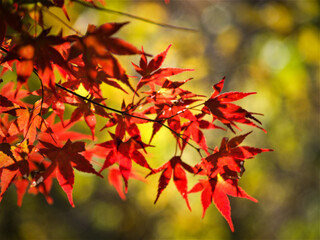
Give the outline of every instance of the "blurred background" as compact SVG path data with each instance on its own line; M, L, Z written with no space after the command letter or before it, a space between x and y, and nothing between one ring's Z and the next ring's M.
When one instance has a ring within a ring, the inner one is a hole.
M131 21L117 35L139 47L143 45L146 52L156 54L166 49L168 45L172 44L164 66L196 69L182 75L176 79L195 78L186 87L195 92L209 96L213 85L226 75L225 91L253 91L259 93L237 102L248 111L263 113L260 119L268 135L257 129L245 140L245 145L274 149L274 152L264 153L247 162L246 171L239 183L246 192L259 200L258 204L242 199L231 199L232 215L235 231L231 232L227 223L214 206L210 206L204 219L201 218L202 208L199 194L190 195L192 213L188 210L184 201L171 181L155 206L153 202L156 196L159 174L148 178L146 182L131 179L126 201L122 201L107 179L102 180L88 174L76 174L74 190L75 209L70 206L66 196L56 182L52 191L54 205L48 205L43 196L26 195L21 209L16 206L16 193L13 185L6 193L0 205L0 239L282 239L320 239L319 179L320 151L319 146L320 70L320 6L317 0L277 1L242 0L238 1L172 0L169 5L161 1L126 1L106 0L106 8L139 16L158 22L195 29L196 32L165 28L117 14L88 9L76 4L67 7L74 28L85 33L88 23L99 25L106 22ZM149 150L150 163L155 169L174 155L173 140L168 140L168 131L164 130L152 141L157 148ZM214 130L207 133L209 146L219 145L223 136L232 137L232 133ZM121 102L115 89L105 89L111 105L118 106ZM190 148L183 156L188 163L193 164L200 160L197 152ZM138 62L139 57L124 57L122 63L127 65L128 75L136 75L129 62ZM189 176L189 189L197 180ZM64 34L73 34L70 29L64 27ZM144 169L136 168L138 173L146 175ZM243 133L253 129L242 126ZM65 19L58 9L55 13ZM75 129L86 129L84 124ZM45 15L52 22L57 21ZM101 132L101 138L108 134ZM148 134L150 130L142 129Z

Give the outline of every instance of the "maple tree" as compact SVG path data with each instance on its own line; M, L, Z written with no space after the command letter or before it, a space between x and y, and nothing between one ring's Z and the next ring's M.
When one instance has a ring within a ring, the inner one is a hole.
M239 145L250 133L236 136L230 139L223 138L220 147L211 148L202 130L229 129L235 134L239 123L258 128L264 131L259 120L250 112L233 103L231 103L255 93L227 92L222 94L225 78L213 86L214 92L209 98L192 92L182 87L192 79L172 81L170 77L192 69L162 67L171 45L166 50L153 56L114 35L129 23L105 23L100 26L89 25L84 35L77 32L73 35L64 36L61 32L55 35L50 33L51 29L43 20L43 11L48 11L53 7L61 8L68 22L68 7L72 4L81 4L85 6L100 9L97 1L89 0L77 1L40 0L36 1L0 1L0 31L2 76L8 71L15 71L17 75L16 86L13 82L0 80L1 87L0 104L0 201L11 184L15 185L18 196L18 205L22 204L24 194L43 194L49 203L54 202L49 193L55 178L68 197L70 204L74 207L72 194L74 181L74 170L94 174L100 177L103 171L108 170L108 179L123 200L128 189L129 178L142 178L133 171L133 162L151 172L146 177L160 173L156 203L172 178L177 189L186 202L187 207L191 210L188 198L189 194L201 191L201 201L203 208L203 217L212 201L229 224L232 231L231 210L228 196L245 198L257 202L254 198L248 195L238 184L243 173L245 160L251 158L260 153L272 150ZM164 127L176 141L177 149L173 156L160 167L156 168L146 154L149 147L155 147L154 136ZM132 96L132 101L127 104L124 100L120 109L111 108L103 96L102 83L118 89ZM140 55L140 62L132 64L140 79L134 85L116 55ZM100 131L107 131L111 139L99 144L96 135L96 115L104 119L105 125ZM199 162L193 167L184 160L182 156L187 146L199 153ZM91 136L69 130L71 126L83 119L90 130ZM147 122L152 122L152 133L148 142L144 142L139 127ZM34 91L29 90L29 81L33 73L40 80L40 88ZM199 182L188 190L188 177L199 177ZM67 118L65 112L66 105L75 106L71 116ZM82 86L87 92L86 96L80 95L77 91ZM96 163L96 158L104 159L100 167ZM85 145L84 138L93 144ZM34 97L34 101L27 100L30 96ZM57 81L55 71L60 73ZM215 122L220 122L223 126L218 126Z

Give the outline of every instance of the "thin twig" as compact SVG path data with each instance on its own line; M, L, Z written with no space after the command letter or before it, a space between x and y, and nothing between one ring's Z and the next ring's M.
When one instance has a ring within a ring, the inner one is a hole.
M7 48L6 50L2 45L0 48L0 50L1 50L7 54L8 52Z
M92 5L89 4L78 0L72 0L70 1L75 2L86 7L110 13L115 14L126 16L134 19L142 21L159 26L167 28L171 28L173 29L187 31L194 32L198 32L198 30L189 28L181 27L163 23L161 23L148 19L134 15L127 13L110 9Z
M81 95L66 88L60 84L56 83L56 86L78 97L84 100L101 107L108 110L124 115L135 118L151 122L157 123L161 125L169 130L185 142L190 146L197 150L201 157L200 148L198 148L188 141L182 137L182 135L175 131L165 124L164 124L162 119L160 120L153 119L147 118L142 117L133 115L125 111L123 111L113 108L106 106L100 103L98 103L88 98Z
M44 8L40 8L44 11L49 15L55 18L68 28L76 33L76 34L81 35L82 35L80 31L77 30L68 24L63 20L59 17L51 12L45 8L43 7Z
M198 104L189 108L187 108L187 107L182 110L178 111L177 113L172 115L169 117L162 119L164 120L168 120L172 118L185 112L185 111L193 109L197 107L205 104L204 102L199 104Z
M114 108L108 107L102 104L96 102L88 98L70 90L66 88L60 84L56 83L55 85L60 88L84 100L109 110L116 112L122 115L126 115L149 121L153 119L148 119L136 116L131 115L125 112Z

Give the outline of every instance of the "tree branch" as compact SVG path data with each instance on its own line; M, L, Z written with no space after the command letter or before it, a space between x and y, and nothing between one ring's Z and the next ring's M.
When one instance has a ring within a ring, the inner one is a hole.
M202 158L201 151L200 153L201 148L198 148L194 145L181 136L184 136L175 131L165 124L162 122L167 120L168 119L163 119L159 120L146 118L129 114L128 112L119 110L114 108L112 108L96 102L70 90L58 83L54 84L60 88L67 92L93 104L94 104L103 108L120 114L139 119L151 122L157 123L161 125L169 130L187 144L196 150L200 155ZM40 79L42 88L43 88L42 83L42 81L36 69L34 68L33 67L33 71L37 76ZM8 52L5 48L1 46L0 48L3 52L8 53ZM42 99L41 106L42 108L43 98L44 97L42 94ZM183 111L179 112L182 113L182 112ZM43 89L42 92L43 94Z
M125 111L123 111L113 108L106 106L100 103L98 103L88 98L81 95L66 88L60 84L56 83L56 86L84 100L101 107L108 110L127 116L139 119L144 120L151 122L157 123L161 125L169 130L185 142L190 146L196 150L200 155L202 157L201 153L200 152L201 149L197 147L182 137L182 134L180 134L162 122L166 120L166 119L159 120L147 118L142 117L133 115Z
M125 16L138 20L152 24L162 27L175 29L178 30L194 32L198 32L198 30L189 28L181 27L163 23L161 23L148 19L134 15L127 13L110 9L97 6L91 5L85 2L83 2L79 0L71 0L71 2L75 2L86 7L95 9L101 11L109 13L114 14Z

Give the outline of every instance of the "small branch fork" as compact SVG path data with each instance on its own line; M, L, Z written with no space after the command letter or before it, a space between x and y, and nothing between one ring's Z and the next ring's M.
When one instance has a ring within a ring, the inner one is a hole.
M163 123L166 119L159 120L147 118L142 117L133 115L125 111L123 111L113 108L106 106L100 103L94 101L75 92L71 91L71 90L66 88L60 84L56 83L56 86L69 93L82 99L95 105L99 106L103 108L120 114L123 115L139 119L144 120L151 122L157 123L161 125L169 130L197 151L202 158L201 149L202 148L199 148L194 145L188 141L184 138L183 138L182 134L180 134L174 130L170 128L170 127ZM184 112L185 111L180 111L180 113ZM179 114L175 114L175 116L177 115Z

